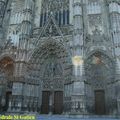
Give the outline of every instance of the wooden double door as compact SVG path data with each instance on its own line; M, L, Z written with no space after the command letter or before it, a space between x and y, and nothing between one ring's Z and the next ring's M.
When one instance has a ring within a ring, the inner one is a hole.
M98 115L105 115L106 114L105 107L105 91L103 90L96 90L95 93L95 113Z
M43 91L42 94L42 100L41 113L44 114L48 114L50 111L54 114L62 114L63 110L63 92L61 91L55 91L51 93L50 91ZM51 94L52 96L52 105L50 105L50 100L51 102L50 98L51 100Z

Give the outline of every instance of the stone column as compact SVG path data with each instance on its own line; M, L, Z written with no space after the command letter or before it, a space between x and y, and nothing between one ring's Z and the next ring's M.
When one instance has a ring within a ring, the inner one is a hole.
M73 27L74 25L73 30L73 48L72 46L73 54L72 60L73 64L73 85L72 102L72 108L71 113L75 114L79 113L77 114L85 114L85 85L84 80L85 82L84 73L84 62L83 58L84 60L83 52L84 48L83 43L83 7L82 9L83 5L83 4L82 0L73 0Z

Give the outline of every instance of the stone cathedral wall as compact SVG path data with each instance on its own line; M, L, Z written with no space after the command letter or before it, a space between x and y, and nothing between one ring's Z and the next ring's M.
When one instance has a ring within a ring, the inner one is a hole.
M120 96L119 92L120 86L120 18L120 0L46 0L0 0L0 76L0 111L15 111L19 112L24 111L30 111L42 113L69 114L99 114L116 115L120 113ZM100 105L102 106L101 111L99 109ZM101 98L103 95L104 101ZM101 101L105 104L100 104Z

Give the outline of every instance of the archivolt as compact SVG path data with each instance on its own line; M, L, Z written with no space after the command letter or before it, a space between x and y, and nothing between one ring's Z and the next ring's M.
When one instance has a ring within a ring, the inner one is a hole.
M45 43L40 46L41 47L36 48L34 54L31 56L34 56L30 59L29 63L31 63L31 65L32 65L30 69L32 70L33 68L39 70L40 76L43 75L43 65L45 62L45 60L49 59L50 56L52 56L56 57L59 61L59 62L62 66L63 70L63 73L66 74L66 69L67 71L69 67L70 69L70 61L71 59L66 50L66 48L64 48L64 46L54 39L50 38L46 41L45 42Z

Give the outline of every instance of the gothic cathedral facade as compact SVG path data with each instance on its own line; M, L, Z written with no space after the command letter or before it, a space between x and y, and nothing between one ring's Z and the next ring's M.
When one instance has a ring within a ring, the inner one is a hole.
M43 114L50 114L48 113L57 114L92 115L115 115L120 114L120 42L120 0L0 0L0 111L13 112L37 112Z

